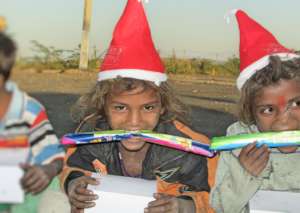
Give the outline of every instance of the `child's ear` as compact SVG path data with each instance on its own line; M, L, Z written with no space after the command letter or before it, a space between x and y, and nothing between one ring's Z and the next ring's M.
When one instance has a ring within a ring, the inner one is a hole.
M3 75L0 74L0 89L3 88L4 88L5 83L5 79Z

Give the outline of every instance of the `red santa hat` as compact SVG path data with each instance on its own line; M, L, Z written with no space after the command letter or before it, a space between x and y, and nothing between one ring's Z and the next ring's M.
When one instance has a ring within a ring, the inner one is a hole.
M269 56L275 55L280 57L282 61L283 60L289 60L293 58L299 57L299 55L295 54L292 50L288 49L281 45L273 35L266 29L254 20L247 15L244 11L240 10L234 10L233 12L236 16L239 27L240 33L240 45L239 49L240 53L240 74L237 80L237 86L240 91L245 82L249 79L259 70L265 67L269 64Z
M151 81L158 85L162 82L167 80L167 77L164 66L157 52L153 43L149 26L143 7L142 2L137 0L128 0L126 7L115 28L111 42L107 53L101 66L98 76L98 81L117 78L118 76L128 78L133 78L143 80Z

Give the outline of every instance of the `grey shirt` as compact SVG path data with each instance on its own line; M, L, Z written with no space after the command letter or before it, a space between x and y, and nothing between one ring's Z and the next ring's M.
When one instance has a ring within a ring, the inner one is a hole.
M245 170L239 162L238 157L241 149L237 149L232 151L225 151L221 152L216 175L216 183L212 190L210 200L211 204L216 211L216 212L233 213L249 213L249 201L258 190L295 191L300 193L300 155L298 152L290 154L284 154L275 149L271 149L269 161L266 167L258 177L253 176ZM236 122L227 128L227 135L234 135L258 132L257 126L251 126L249 127L239 122Z

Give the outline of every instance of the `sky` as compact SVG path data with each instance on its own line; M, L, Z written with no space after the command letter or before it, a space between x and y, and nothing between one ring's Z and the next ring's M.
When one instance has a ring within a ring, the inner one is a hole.
M225 21L224 15L234 8L239 8L244 10L252 17L273 33L284 46L299 50L300 46L299 25L300 15L299 11L300 5L300 0L287 0L283 1L277 0L151 0L144 5L155 45L163 56L168 56L175 52L178 57L205 57L220 60L238 54L239 38L236 20L233 16L229 24ZM19 48L19 56L24 57L33 55L31 40L35 40L44 45L62 49L74 49L80 44L81 38L84 0L1 0L0 16L6 17L8 25L7 31L17 41ZM93 0L93 10L91 22L90 41L90 49L96 48L100 54L108 48L113 30L116 23L122 13L127 0Z

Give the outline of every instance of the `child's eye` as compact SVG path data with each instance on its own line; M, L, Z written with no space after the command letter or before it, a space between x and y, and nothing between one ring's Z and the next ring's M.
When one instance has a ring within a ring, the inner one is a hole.
M300 100L296 100L291 103L291 107L300 107Z
M151 111L155 109L155 106L153 105L148 105L144 106L144 109L147 111Z
M273 113L274 112L274 108L272 107L265 107L267 108L262 108L260 111L261 114L264 114L269 115Z
M125 111L126 110L126 106L121 105L117 105L113 107L115 109L113 110L120 111Z

